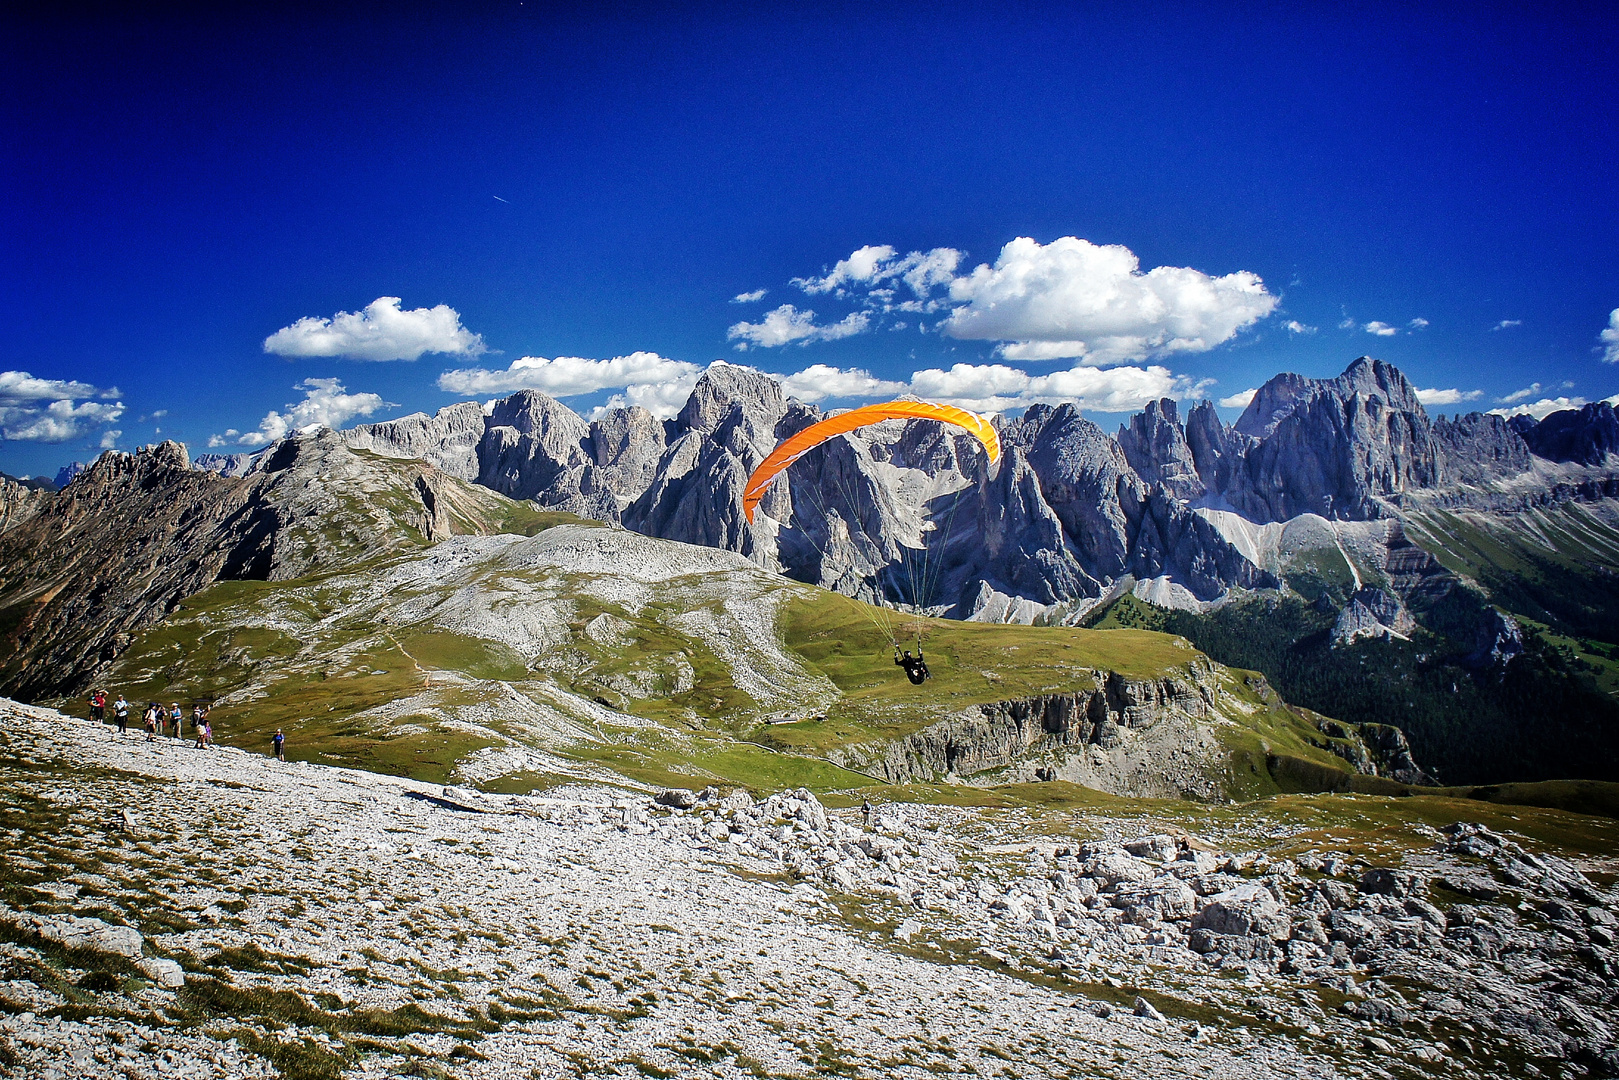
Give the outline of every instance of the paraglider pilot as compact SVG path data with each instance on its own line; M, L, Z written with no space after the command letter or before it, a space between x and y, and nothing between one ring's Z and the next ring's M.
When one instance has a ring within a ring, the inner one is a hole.
M906 674L910 682L915 685L920 685L931 676L921 651L920 646L915 656L908 650L904 651L902 657L896 644L895 649L895 664L904 668Z

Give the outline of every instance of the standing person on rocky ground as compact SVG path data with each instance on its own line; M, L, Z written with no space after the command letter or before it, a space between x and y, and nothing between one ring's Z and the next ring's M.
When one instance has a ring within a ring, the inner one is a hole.
M194 748L199 749L205 749L205 741L206 723L194 725L195 744Z
M90 718L94 721L99 723L104 722L105 718L106 695L104 690L96 689L92 693L89 699L90 711Z
M863 829L869 831L871 824L872 807L868 798L862 798L862 808Z
M172 726L172 738L177 739L182 737L183 717L183 712L179 702L172 702L169 714Z
M278 728L275 733L272 739L273 753L277 760L283 762L285 761L284 749L285 741L285 736L282 729Z
M154 703L149 703L143 713L143 717L146 739L148 743L154 742L156 737L159 712L159 707Z
M195 703L193 707L190 720L192 733L195 734L206 715L206 711L201 703Z
M211 749L213 740L213 731L211 723L205 717L202 727L204 748Z
M123 736L126 732L128 723L129 703L121 693L113 707L119 735Z

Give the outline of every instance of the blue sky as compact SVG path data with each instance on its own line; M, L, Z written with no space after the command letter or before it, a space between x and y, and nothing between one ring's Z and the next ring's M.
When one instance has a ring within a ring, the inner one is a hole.
M1605 19L1504 10L1349 4L1326 13L1276 5L826 6L790 12L645 6L575 10L517 4L400 8L364 17L322 12L17 22L5 27L0 276L9 316L0 362L0 470L27 475L164 437L239 451L308 421L348 425L536 384L586 413L613 400L665 409L714 358L780 373L826 406L904 390L991 408L1073 397L1110 428L1138 401L1163 393L1233 399L1282 369L1328 377L1367 352L1399 364L1444 412L1619 393L1619 257L1619 70Z

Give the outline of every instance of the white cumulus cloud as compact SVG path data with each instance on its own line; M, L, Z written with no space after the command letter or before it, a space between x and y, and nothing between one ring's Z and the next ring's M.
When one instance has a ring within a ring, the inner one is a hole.
M829 398L891 397L906 392L909 386L905 383L877 378L867 371L858 369L842 369L822 364L816 364L790 375L780 378L784 393L805 402L816 402Z
M507 394L531 388L561 399L611 389L620 391L591 413L592 418L612 408L642 406L660 417L671 417L679 411L704 369L693 363L668 359L650 351L639 352L603 360L574 357L521 357L503 369L464 369L443 372L438 380L439 389L466 397Z
M1619 363L1619 308L1615 308L1610 314L1608 327L1601 331L1598 336L1603 345L1601 360L1606 363Z
M462 326L458 312L446 305L402 311L400 297L380 297L359 312L340 312L330 318L304 317L264 339L264 352L291 357L341 357L371 361L414 360L429 352L473 357L487 351L481 337Z
M308 378L293 387L304 392L304 400L286 405L284 413L272 410L261 420L258 430L237 435L234 429L226 431L228 436L235 436L236 444L244 446L262 446L282 438L293 432L302 432L323 427L335 429L358 416L367 416L388 404L379 395L372 393L349 394L337 378ZM209 447L222 445L223 440L217 441L214 437L209 439Z
M958 363L947 370L931 369L915 372L909 387L917 396L981 412L993 412L1040 403L1073 402L1081 408L1104 412L1125 412L1139 409L1161 397L1179 397L1197 389L1161 366L1100 368L1082 367L1037 376L1007 365Z
M108 429L103 431L99 444L99 448L104 450L115 448L118 440L122 436L122 431L117 429Z
M1522 325L1522 320L1512 319L1503 319L1490 329L1493 331L1501 331L1517 327Z
M944 247L899 256L894 248L888 245L867 245L856 250L821 277L795 278L791 283L810 295L831 292L842 293L854 287L872 287L896 281L903 281L917 297L925 297L935 287L951 283L964 254L958 250ZM892 293L879 299L890 300Z
M524 389L534 389L559 398L636 385L661 383L684 379L694 383L701 370L697 365L669 359L647 350L603 360L561 356L555 358L521 357L503 369L464 369L447 371L440 375L437 384L441 390L467 397L477 397L489 394L507 394Z
M731 302L740 304L757 302L765 296L768 290L764 288L760 288L752 291L740 293L733 297Z
M1480 399L1483 395L1482 390L1461 391L1454 388L1449 389L1416 389L1416 395L1420 403L1426 406L1451 405Z
M1234 337L1239 331L1271 313L1279 301L1255 274L1243 271L1215 277L1190 268L1161 266L1141 273L1137 256L1123 245L1097 245L1071 235L1044 245L1025 237L1006 243L993 266L984 264L950 282L950 298L959 303L943 324L945 332L960 339L1003 341L1002 355L1009 359L1038 360L1073 357L1095 366L1185 351L1206 351Z
M117 388L101 389L82 381L42 379L22 371L0 371L0 440L60 443L79 438L96 426L116 422L125 410Z
M1377 336L1393 336L1399 333L1398 328L1377 320L1373 320L1365 324L1363 328L1367 333Z
M1250 404L1257 393L1257 388L1249 388L1218 400L1217 404L1224 408L1240 408L1244 409Z
M792 304L784 304L765 315L760 323L739 322L728 328L727 339L739 342L736 348L744 351L751 346L768 348L781 346L795 342L806 344L813 341L836 340L864 332L869 328L869 316L864 312L853 313L836 323L816 325L814 310L797 310Z
M1290 333L1298 335L1310 335L1317 332L1317 328L1302 323L1297 320L1290 320L1284 324L1284 328Z
M1415 317L1408 324L1408 328L1414 331L1424 329L1430 325L1429 320L1421 317Z
M1490 410L1492 414L1506 416L1525 414L1539 420L1554 412L1580 408L1587 403L1583 397L1573 397L1561 396L1554 398L1544 398L1531 403L1521 403L1502 408Z

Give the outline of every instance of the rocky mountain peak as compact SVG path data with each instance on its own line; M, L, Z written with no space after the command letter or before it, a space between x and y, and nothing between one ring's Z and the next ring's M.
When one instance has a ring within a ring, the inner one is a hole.
M1178 498L1190 500L1202 495L1205 489L1178 415L1177 403L1172 399L1164 398L1150 403L1145 409L1131 418L1129 425L1119 428L1118 442L1129 463L1147 484L1162 484L1165 489Z
M780 384L770 375L748 368L715 361L698 381L677 419L679 426L685 430L707 433L718 427L733 403L740 403L757 431L772 432L785 411L786 405Z
M1221 492L1231 504L1254 521L1283 521L1307 512L1338 519L1365 519L1386 516L1388 504L1409 490L1434 486L1440 475L1439 453L1427 415L1407 378L1391 364L1362 356L1332 381L1308 379L1291 373L1277 376L1260 388L1235 428L1255 441L1222 469Z
M1359 395L1380 400L1393 410L1416 413L1423 411L1413 386L1394 364L1363 355L1354 361L1337 377L1330 380L1313 379L1293 373L1278 374L1261 387L1234 426L1238 433L1262 439L1271 435L1284 420L1306 408L1324 395L1343 400Z

